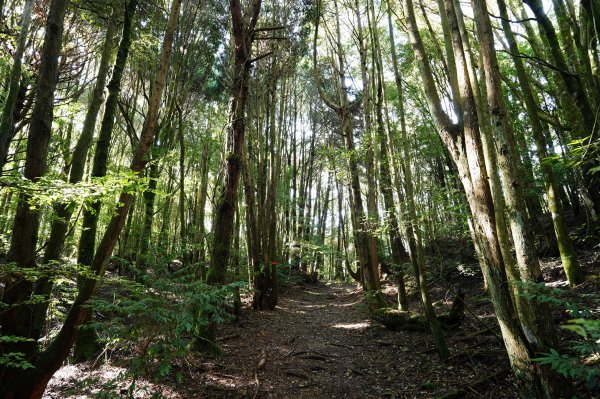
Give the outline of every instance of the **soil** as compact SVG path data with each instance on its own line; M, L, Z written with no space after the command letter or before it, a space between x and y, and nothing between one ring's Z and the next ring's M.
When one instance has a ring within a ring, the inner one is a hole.
M256 312L246 307L239 321L221 326L217 342L224 352L222 356L195 355L173 366L184 379L173 378L158 384L147 381L138 381L132 396L138 398L160 397L175 398L358 398L437 398L450 394L457 398L516 398L516 388L510 373L505 350L499 338L499 329L476 265L463 266L459 274L456 265L449 271L446 267L430 268L432 298L438 315L447 312L454 297L454 289L459 286L466 294L466 317L459 328L445 333L452 356L446 364L441 364L429 336L423 332L391 331L371 319L360 289L355 284L323 282L290 286L283 288L276 311ZM93 396L110 397L125 397L132 383L118 376L126 369L117 367L117 359L94 368L90 365L66 366L57 373L51 382L45 398L89 397ZM549 283L560 286L563 278L558 259L550 259L543 262L544 273ZM597 254L588 254L586 265L587 271L597 274L600 267ZM392 304L396 293L393 285L385 283L383 291ZM597 291L597 283L586 283L579 287L580 293ZM411 309L419 310L418 299L412 286ZM554 316L560 321L560 313Z
M471 382L508 366L494 356L489 358L487 352L481 360L458 356L445 367L440 363L428 336L420 332L390 331L369 319L367 310L362 302L362 292L351 284L318 283L304 287L295 287L286 292L276 312L250 313L237 325L229 326L223 330L222 346L227 355L217 362L215 368L197 376L203 383L203 397L218 398L400 398L432 397L453 389L463 388ZM509 381L502 379L487 382L484 392L495 397L512 397ZM501 345L485 336L472 339L468 345L484 340L486 351L502 351ZM387 292L391 294L393 290L388 287Z

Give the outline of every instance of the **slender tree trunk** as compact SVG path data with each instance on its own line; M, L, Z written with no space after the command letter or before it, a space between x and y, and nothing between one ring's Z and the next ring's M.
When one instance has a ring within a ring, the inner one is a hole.
M48 151L48 145L52 130L54 98L58 77L58 61L61 49L64 22L67 6L67 0L53 0L50 5L41 57L40 67L34 105L30 122L26 153L24 177L34 182L45 174ZM31 196L23 191L19 196L12 232L8 261L13 262L20 268L36 268L35 256L40 222L38 209L30 203ZM25 302L29 300L32 292L32 282L24 276L14 275L5 286L3 301L7 306L1 317L2 335L34 338L35 332L30 317L33 307ZM16 384L24 382L19 373L12 369L2 368L0 372L0 394L10 397L14 391L12 387ZM37 343L33 340L30 342L2 345L2 353L19 352L24 353L26 358L34 354L37 349Z
M559 70L559 74L578 109L580 111L584 130L580 131L574 131L574 138L585 138L591 134L593 138L598 129L596 121L596 112L592 107L581 80L580 76L571 73L564 54L561 49L557 34L550 20L544 10L541 0L523 0L533 12L548 42L550 52L553 62ZM587 190L591 198L596 214L600 214L600 186L597 175L593 172L593 168L598 167L598 161L587 151L583 160L582 167L583 176Z
M546 140L547 135L544 131L542 123L537 115L538 107L537 102L533 94L528 76L521 59L515 55L519 52L515 36L508 21L508 15L505 0L498 0L499 9L505 36L513 57L518 80L521 87L529 117L531 122L532 132L535 142L544 180L549 208L551 213L555 232L564 269L571 285L580 283L584 277L575 253L572 242L568 232L561 203L557 195L558 188L551 165L546 160L548 156Z
M152 233L155 213L156 191L158 183L159 173L160 175L158 161L154 155L153 159L148 169L148 176L149 181L147 190L143 192L144 206L144 217L137 260L136 262L138 271L142 273L151 263L151 257L149 253L150 248L150 244L152 241ZM157 148L155 152L152 148L149 153L158 152Z
M379 285L378 275L375 271L378 263L374 257L373 244L367 216L364 211L359 175L358 163L353 136L353 117L351 113L349 99L344 76L345 66L344 53L341 38L337 1L334 1L336 12L337 62L335 68L338 72L338 85L339 104L335 103L325 92L319 78L317 78L317 87L321 99L341 118L341 131L346 150L348 154L347 160L350 178L350 193L351 215L354 228L355 244L359 260L361 273L360 275L365 291L375 292ZM313 45L313 63L314 73L317 74L317 53L316 44L320 19L320 0L317 5L318 10L316 18L316 24ZM375 301L371 306L385 306L385 301L380 295L376 295Z
M365 276L370 276L369 278L372 290L379 290L381 287L379 276L379 263L377 245L376 227L378 216L376 196L377 189L375 179L374 154L374 139L372 115L371 86L371 78L367 66L367 47L365 43L361 14L361 3L357 0L355 4L357 27L356 34L358 43L360 58L360 67L363 84L363 102L365 127L365 131L361 145L366 148L365 157L365 171L367 182L367 213L363 228L366 227L368 258L368 263L366 266L371 270L366 270Z
M200 167L200 182L197 219L196 228L197 233L195 242L199 246L198 251L198 272L199 276L202 280L206 280L206 265L205 228L205 210L208 191L208 168L210 159L210 155L208 151L208 144L206 141L202 146L202 157Z
M14 112L18 99L21 85L22 61L31 20L31 16L34 3L34 0L27 0L23 7L21 21L21 28L17 40L17 44L13 58L13 64L11 68L8 86L8 92L6 96L0 117L0 175L6 162L9 148L14 132ZM0 28L2 25L2 7L0 7Z
M103 94L109 70L110 61L114 46L114 36L117 28L116 23L117 11L115 7L108 23L107 31L100 62L96 83L93 91L81 134L73 152L69 176L69 183L74 184L80 182L83 176L85 163L91 139L94 131L97 118L103 99ZM60 203L54 207L55 215L52 220L50 233L43 259L44 264L59 260L63 250L68 230L68 225L75 208L75 204L64 204ZM36 338L40 336L49 301L43 301L35 306L33 318L33 325L36 330ZM39 297L49 297L53 284L49 278L42 278L36 282L35 294Z
M524 197L519 184L519 178L514 158L517 154L511 144L513 132L508 119L508 113L502 95L498 63L495 53L492 29L485 2L472 2L483 59L487 85L487 95L498 156L500 173L512 236L522 282L537 283L543 282L540 266L535 251L532 234L525 223L524 211L526 207ZM519 308L519 315L525 331L532 330L535 337L527 336L531 349L543 354L556 344L556 336L549 306L541 303L533 302L528 308ZM544 391L548 394L555 394L562 393L560 386L568 386L568 382L562 379L558 374L554 375L547 371L540 374Z
M473 217L473 226L483 260L481 263L493 306L500 324L503 338L511 364L519 383L521 393L525 397L552 397L545 387L546 373L541 369L531 363L531 353L527 342L523 339L526 335L522 329L516 316L508 287L502 256L498 242L492 200L485 169L480 141L477 130L477 120L473 105L465 107L463 102L464 131L454 125L443 109L433 78L427 55L420 36L411 0L406 0L404 6L410 39L421 74L430 111L441 138L451 155L457 167ZM459 88L464 98L469 87L468 73L459 74ZM456 18L451 0L444 0L449 18ZM464 54L459 41L455 35L453 39L456 54ZM456 69L464 71L464 67Z
M207 280L210 284L220 285L225 283L226 271L230 255L237 190L239 184L246 125L245 118L246 105L248 94L249 74L251 65L250 58L252 54L253 32L259 16L261 5L261 0L254 0L250 12L249 19L244 15L240 0L230 0L230 11L232 19L232 28L235 53L235 62L233 74L233 82L230 90L229 107L229 120L226 139L225 180L216 207L213 234L211 265Z
M383 113L384 102L383 81L383 68L378 34L373 32L376 55L377 79L377 100L376 105L377 129L377 137L380 147L379 158L380 156L380 188L384 201L385 211L389 226L389 235L392 257L392 261L395 267L394 272L396 276L398 291L398 306L399 310L408 310L408 301L404 278L404 273L401 268L403 262L410 258L402 242L397 214L394 203L393 194L393 186L391 176L392 163L389 161L388 136L385 131L386 127L384 122ZM389 30L391 45L394 46L393 31ZM390 11L388 7L388 22L391 23ZM371 13L374 14L373 3L371 3ZM395 48L393 51L395 56Z
M133 26L138 0L131 0L126 4L123 28L111 79L108 85L108 94L92 164L91 177L102 177L106 175L113 129L116 117L117 105L121 87L121 82L125 69L132 40ZM98 221L101 207L101 201L96 201L83 211L82 228L78 248L78 264L89 266L93 263ZM89 359L100 348L94 330L85 327L75 343L75 360L81 362ZM89 146L95 126L95 117L88 113L82 134L83 139L79 141L75 151L79 154L77 160L72 166L72 171L81 179L83 175L85 161L81 159ZM100 104L94 104L89 108L95 107L99 108ZM105 89L97 87L99 94ZM79 284L83 284L83 279L79 279Z
M101 177L106 175L110 147L115 120L122 79L126 66L132 39L134 19L138 0L129 0L125 10L125 18L120 42L110 82L107 87L108 93L98 139L92 163L91 177ZM82 230L78 250L78 263L84 265L91 265L94 255L97 226L101 203L97 201L90 205L89 209L85 210L83 214Z
M34 360L34 368L20 371L18 379L14 379L10 385L3 381L4 397L8 399L37 399L41 398L51 377L60 367L69 354L80 327L92 311L87 305L88 301L95 293L106 268L110 256L116 245L119 235L123 228L134 194L127 192L122 192L119 198L117 208L97 249L90 268L97 278L85 279L60 331L47 349ZM161 54L155 82L150 96L148 110L137 147L131 165L131 172L138 174L143 171L148 161L148 152L153 141L157 125L159 108L164 90L171 52L181 4L181 0L174 0L172 4L163 41Z
M186 199L185 192L185 150L184 129L183 114L181 108L176 101L176 107L178 115L178 138L180 147L179 170L180 168L179 195L179 205L180 239L180 246L185 258L187 259L187 240L186 221L185 212L186 208L185 199Z

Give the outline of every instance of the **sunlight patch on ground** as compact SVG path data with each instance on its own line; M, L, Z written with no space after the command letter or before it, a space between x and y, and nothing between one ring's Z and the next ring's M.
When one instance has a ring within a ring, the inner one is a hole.
M204 376L208 385L219 386L227 390L235 390L240 388L249 387L255 385L255 381L250 381L242 376L238 376L216 373L208 373Z
M569 287L569 283L568 280L556 280L558 281L551 282L547 282L546 285L547 287L556 288L565 288Z
M329 302L324 303L321 301L314 301L309 302L301 300L288 299L288 301L294 303L298 304L301 308L315 309L331 307L350 307L355 306L361 303L363 301L360 299L350 302ZM282 309L286 309L286 307L282 305L278 305L278 308Z
M365 329L371 326L371 323L367 321L363 322L355 323L338 323L330 326L333 328L337 328L351 330L358 330Z
M287 307L280 305L278 305L276 309L282 312L294 314L306 314L307 312L303 310L295 309L291 309Z
M130 394L133 399L144 399L153 398L157 396L170 399L181 398L179 394L168 387L152 383L143 379L137 379L133 392L129 392L132 382L129 376L125 376L127 369L105 364L91 371L86 365L68 365L63 367L56 372L49 383L48 388L44 394L42 399L64 399L71 398L82 399L102 397L126 397Z

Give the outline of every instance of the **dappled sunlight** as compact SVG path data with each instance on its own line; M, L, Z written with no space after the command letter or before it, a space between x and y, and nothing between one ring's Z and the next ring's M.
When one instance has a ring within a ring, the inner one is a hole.
M105 364L96 369L90 369L85 365L67 365L58 370L51 379L43 398L76 398L80 399L98 397L122 397L131 390L131 398L149 398L154 397L154 393L161 392L162 397L173 399L183 397L170 388L163 385L153 383L144 379L138 379L133 386L133 382L127 372L126 368ZM76 391L70 388L76 386Z
M277 311L282 312L294 314L307 314L307 312L303 310L297 309L293 309L280 305L277 306Z
M235 390L253 387L257 384L255 381L246 377L221 373L213 372L209 372L204 375L206 384L214 387L218 387L225 390Z
M343 307L350 307L355 306L361 303L361 299L360 298L355 301L351 302L342 302L343 298L336 298L340 301L334 301L323 304L315 304L310 302L299 300L288 299L288 301L294 303L303 308L310 309L334 308ZM278 309L286 310L286 306L278 305Z
M350 330L361 330L366 329L372 326L372 324L368 321L363 321L365 322L353 323L339 323L331 325L330 327L334 328Z

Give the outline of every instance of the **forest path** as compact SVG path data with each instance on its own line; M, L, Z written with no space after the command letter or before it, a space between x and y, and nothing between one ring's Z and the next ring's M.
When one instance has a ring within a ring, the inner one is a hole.
M205 363L203 372L198 374L195 385L196 394L209 398L399 398L429 397L433 392L422 391L422 385L434 376L442 376L444 371L435 354L427 351L432 344L426 334L415 332L392 332L371 321L361 301L362 292L349 284L318 283L304 287L294 287L282 293L276 311L266 312L247 311L239 323L224 326L217 341L225 353L224 357ZM185 384L190 390L194 389L191 381Z
M482 321L492 326L493 320L489 302L482 298L481 282L469 276L462 286L467 290L467 304L477 313L478 320L468 316L458 330L447 332L446 337L452 356L447 366L440 364L430 337L425 332L391 331L371 320L362 302L363 291L350 284L320 282L313 285L289 287L282 290L276 311L258 312L245 309L239 321L220 326L217 342L224 352L223 356L192 355L172 365L184 378L175 378L175 373L159 384L138 380L134 399L161 397L172 399L209 399L308 398L313 399L436 398L451 392L462 398L512 398L516 395L513 381L509 376L506 355L501 342L482 328ZM54 377L44 398L53 399L99 397L90 395L94 391L102 397L125 397L132 383L118 376L127 371L116 363L108 362L96 368L93 364L65 365ZM432 295L438 304L438 315L448 310L449 302L445 291L433 288ZM388 297L389 304L393 302L394 289L386 284L383 291ZM418 299L415 294L411 299L411 309L419 309Z

